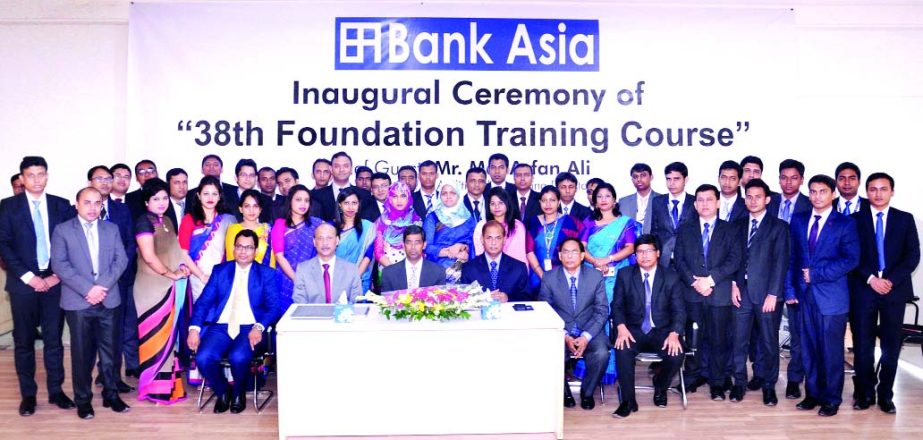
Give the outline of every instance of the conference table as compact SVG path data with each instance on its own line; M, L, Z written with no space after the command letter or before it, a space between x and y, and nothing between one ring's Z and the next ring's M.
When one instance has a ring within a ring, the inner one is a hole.
M470 319L440 322L387 320L376 306L370 306L366 315L358 314L352 323L337 323L332 319L298 318L298 308L311 305L292 305L277 325L278 414L280 439L305 436L348 436L554 433L558 439L563 438L563 415L562 400L564 367L563 322L546 302L529 302L534 311L515 311L510 303L501 305L500 319L482 320L478 311L472 311Z

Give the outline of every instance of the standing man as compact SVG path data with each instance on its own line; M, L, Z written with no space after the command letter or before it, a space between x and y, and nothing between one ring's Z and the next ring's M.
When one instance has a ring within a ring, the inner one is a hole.
M261 194L271 199L275 202L275 199L280 195L276 193L276 174L273 168L264 166L258 170L258 183Z
M355 187L359 195L360 203L360 212L371 202L371 195L368 191L354 186L350 184L349 179L352 176L353 170L351 157L345 152L341 151L334 154L331 159L332 168L332 184L318 189L312 190L311 195L311 213L327 222L333 222L337 208L336 199L341 189L349 187Z
M204 176L212 176L220 180L223 169L223 160L217 154L209 154L203 157L201 165L201 171ZM221 182L222 192L225 200L232 196L238 189L233 185L223 182ZM255 186L255 175L252 182ZM254 175L255 173L255 162L254 165ZM225 205L229 207L233 205Z
M718 179L721 192L719 207L719 218L728 222L732 223L747 216L748 212L746 208L744 200L741 194L739 183L741 179L742 171L742 167L734 161L729 160L722 163L719 169L719 174Z
M861 184L861 172L858 166L850 162L844 162L836 167L835 176L837 187L838 197L834 199L834 209L843 214L850 215L867 206L869 200L858 196L858 190Z
M371 191L371 182L373 171L367 166L362 165L357 167L355 173L355 181L357 186L368 191Z
M445 270L442 266L423 257L426 244L425 235L421 226L411 224L405 228L403 234L403 241L406 257L402 263L393 264L382 269L381 292L387 292L412 288L427 287L445 284Z
M667 407L667 391L674 377L682 364L684 354L680 340L685 330L686 314L683 296L685 288L674 270L658 264L659 252L657 238L649 234L643 234L635 241L635 254L638 263L618 272L611 308L611 319L616 328L610 334L614 342L621 399L621 403L612 416L623 419L639 409L635 398L634 375L634 361L639 352L654 352L659 354L663 360L659 371L654 378L654 404L659 407Z
M499 153L493 153L488 160L488 171L490 176L490 180L489 184L484 191L488 190L495 187L501 187L511 195L515 193L516 187L512 184L506 181L509 170L509 159L505 154Z
M188 174L181 168L173 168L168 171L166 175L169 191L170 203L165 215L173 221L173 226L178 230L180 222L185 214L187 209L188 183Z
M10 182L13 195L18 195L24 192L24 186L19 173L12 175Z
M541 211L538 192L532 189L533 175L533 171L531 165L524 163L517 163L513 168L514 180L516 189L513 194L510 194L513 205L514 216L525 224L527 220L539 215Z
M239 222L243 220L243 215L239 209L234 209L238 206L240 198L244 191L257 188L258 179L257 166L256 162L251 159L240 159L235 166L235 173L237 186L229 185L230 192L225 194L225 206L232 210ZM271 209L263 209L259 217L259 221L263 223L271 223L273 218ZM260 193L260 197L262 200L262 206L268 207L272 205L273 199Z
M98 352L103 389L103 404L116 412L127 412L130 408L120 399L117 384L116 358L120 357L121 298L118 281L128 262L118 226L99 219L102 208L102 194L90 186L78 192L76 200L77 217L58 225L53 232L51 263L63 283L60 306L64 310L71 336L72 379L78 415L82 419L91 419L95 416L92 404L92 372Z
M592 214L592 210L585 206L575 201L575 196L577 191L578 183L576 176L569 172L562 172L557 175L555 179L555 185L558 189L561 195L561 212L565 215L570 215L577 220L576 224L580 224Z
M273 205L273 214L274 218L279 218L283 216L285 199L288 195L290 189L294 186L299 184L299 174L295 169L287 167L281 167L276 172L276 179L281 197L276 199ZM314 208L313 203L310 208Z
M62 334L63 328L63 315L60 305L61 292L60 279L53 271L50 261L51 237L56 227L73 216L73 210L67 200L45 193L45 187L48 180L47 163L43 157L26 155L20 163L20 172L24 185L24 193L0 201L0 256L6 265L7 275L5 288L9 293L12 313L15 366L22 398L19 410L20 416L30 416L35 413L37 388L35 380L35 342L38 337L37 327L41 327L43 346L43 359L46 372L49 402L63 409L75 408L74 402L61 390L64 379Z
M688 175L688 169L683 162L674 162L667 165L664 171L668 193L654 197L651 202L653 206L651 212L651 227L650 232L657 237L662 245L660 264L668 267L672 266L676 232L681 225L696 218L694 207L695 197L685 192L685 186Z
M293 295L293 302L297 304L309 304L314 303L327 304L336 303L344 293L349 303L354 303L356 298L363 294L361 287L361 279L356 265L344 259L337 259L336 254L336 248L339 242L339 238L335 227L328 223L322 223L315 229L314 238L314 245L317 251L317 256L304 262L299 263L296 269L295 283Z
M644 163L637 163L632 166L630 173L633 185L636 189L636 192L621 198L619 201L619 208L622 213L631 217L643 225L643 233L647 234L651 232L652 226L652 210L653 204L649 202L661 194L653 191L650 185L652 178L652 170L650 166Z
M735 223L737 241L742 249L742 262L732 289L732 301L735 307L733 352L735 384L730 400L742 400L745 385L750 389L762 389L764 405L774 406L778 403L775 388L779 373L779 335L785 290L785 278L787 273L790 253L790 238L788 225L783 221L766 213L770 198L769 186L759 178L752 178L745 187L746 207L749 215ZM749 386L747 379L747 357L755 351L750 348L752 341L760 345L753 360L754 366L754 386Z
M329 185L332 174L332 165L330 160L323 158L319 158L312 164L312 176L315 182L315 187L312 189L317 190L323 188Z
M587 181L586 188L586 192L587 198L589 205L589 207L592 211L595 207L595 204L592 195L598 185L604 182L602 178L594 177Z
M700 369L706 369L712 400L725 400L724 389L730 378L727 374L728 358L731 348L727 327L732 322L731 284L741 262L741 250L736 241L735 228L717 217L719 191L714 185L704 184L696 189L694 206L698 214L698 221L689 221L680 226L676 234L676 245L674 259L675 268L686 287L685 299L687 315L687 331L691 332L692 325L697 325L705 340L697 350L693 363L689 365L690 385L694 388L703 383Z
M135 164L135 172L136 180L139 184L139 188L134 191L130 192L125 195L125 203L128 207L132 215L132 219L136 219L143 214L147 212L147 208L141 198L142 187L145 182L153 178L158 178L158 172L156 164L150 160L144 159ZM118 178L114 181L118 182ZM113 175L116 175L114 171ZM115 186L118 187L117 183Z
M413 193L413 208L421 219L425 219L426 215L438 206L440 202L439 195L436 185L438 178L438 170L434 161L427 160L418 164L419 174L420 189Z
M811 211L812 207L809 198L800 192L800 188L803 184L805 167L801 162L793 159L786 159L781 162L779 166L779 182L782 193L773 195L768 211L771 214L790 223L792 215Z
M404 165L399 168L398 173L398 181L403 182L407 185L411 192L416 191L417 185L417 172L415 168L411 165Z
M486 201L483 195L486 186L487 174L484 169L477 167L472 167L466 173L466 194L463 198L464 205L478 221L486 219Z
M463 265L461 282L466 285L476 281L483 287L490 290L492 297L502 302L513 301L531 301L532 297L528 290L528 277L525 264L503 253L504 242L506 234L503 225L494 219L486 222L482 229L482 241L484 245L484 253Z
M126 203L125 199L129 188L132 175L131 167L123 163L117 163L109 168L109 169L113 176L113 182L110 197L115 203Z
M741 169L742 171L740 179L740 187L745 187L748 182L753 179L762 179L763 166L763 162L758 156L747 155L740 162Z
M609 309L607 302L603 276L598 270L583 264L586 255L584 245L577 238L569 237L562 242L559 252L559 257L562 265L546 272L543 276L539 292L538 300L547 302L558 314L564 322L565 326L564 342L566 358L584 358L586 365L586 372L580 387L581 408L588 410L595 408L594 391L599 384L606 369L609 357L609 343L604 331ZM564 406L573 407L576 403L565 379L564 388Z
M371 186L373 202L364 206L359 214L361 219L369 220L371 222L375 222L381 216L384 211L384 204L388 197L389 190L391 185L391 179L389 175L385 173L373 173L371 181Z
M864 410L875 402L877 383L877 399L879 407L885 413L896 414L896 408L893 402L893 388L902 341L902 325L906 304L913 296L912 274L920 260L920 243L913 215L890 206L890 200L894 193L894 179L886 173L872 173L866 182L869 207L852 215L857 224L860 252L859 265L851 275L851 294L852 330L855 353L856 401L853 409ZM875 336L879 337L881 350L880 371L876 372L874 366Z
M844 380L844 341L849 305L849 292L847 276L859 263L859 243L855 220L834 210L832 204L836 186L834 179L824 175L816 175L809 180L809 191L812 210L806 213L794 214L791 223L792 249L789 267L790 285L786 296L801 306L801 331L802 357L806 374L806 398L795 406L802 410L811 410L820 405L819 416L835 416L841 403Z

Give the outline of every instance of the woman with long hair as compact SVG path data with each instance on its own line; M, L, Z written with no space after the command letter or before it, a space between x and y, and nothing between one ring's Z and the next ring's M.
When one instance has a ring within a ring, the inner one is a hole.
M271 248L276 260L277 270L277 278L279 282L279 312L284 313L292 303L292 295L294 287L295 269L299 263L314 257L317 253L313 243L314 229L323 222L320 218L309 216L311 199L310 192L304 185L299 184L292 187L289 191L285 201L283 216L275 221L270 234Z
M524 263L527 263L527 252L526 248L527 234L526 227L522 222L515 218L508 193L501 186L490 189L487 195L488 211L485 219L476 224L473 234L473 241L475 249L475 255L480 255L484 253L482 233L483 226L487 221L495 220L503 224L505 235L503 253L508 255Z
M339 237L339 243L336 250L336 256L357 265L361 278L363 292L369 291L371 284L371 260L374 255L373 245L376 238L376 229L372 222L358 217L360 206L359 194L353 187L342 188L337 197L337 209L335 215L335 224Z
M255 262L275 268L275 259L273 254L270 250L270 237L271 225L267 223L261 223L259 219L262 212L267 208L263 204L263 200L259 192L253 189L248 189L241 194L237 209L241 212L243 219L240 223L236 223L229 226L226 236L225 245L227 262L234 259L234 241L238 232L245 229L254 231L260 240L255 253Z

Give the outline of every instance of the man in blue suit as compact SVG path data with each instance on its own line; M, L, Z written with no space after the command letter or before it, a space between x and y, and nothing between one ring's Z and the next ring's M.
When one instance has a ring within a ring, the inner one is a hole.
M60 301L61 292L60 279L54 274L50 265L51 236L57 225L73 217L75 212L67 200L44 192L48 177L46 160L38 156L25 156L20 164L20 174L25 187L24 193L0 201L0 257L6 265L7 275L5 288L9 292L13 322L14 358L22 399L19 409L20 416L29 416L35 413L37 388L35 380L35 341L38 337L37 327L41 326L49 402L63 409L75 408L75 403L61 391L64 379L62 335L64 322Z
M851 275L852 311L851 329L853 336L855 359L856 402L853 409L863 410L874 404L876 383L878 404L882 411L892 414L897 412L893 402L893 388L902 341L902 326L906 302L913 297L912 273L920 262L920 243L913 215L889 206L894 188L894 179L886 173L873 173L866 182L869 205L851 216L857 223L861 255L859 265ZM881 350L880 371L876 374L874 367L875 336L879 337Z
M801 308L801 348L806 378L806 398L795 406L802 410L811 410L821 405L818 415L827 417L836 415L841 404L844 381L844 341L849 305L849 292L847 276L859 263L859 243L855 221L850 217L836 212L832 206L836 185L834 179L825 175L816 175L809 180L809 189L812 211L793 215L790 227L792 248L786 297L795 301Z
M495 220L486 222L482 230L482 237L484 245L484 253L476 258L464 264L462 268L462 283L471 283L476 281L483 287L490 289L494 298L502 302L513 301L529 301L533 299L528 291L528 281L526 267L524 263L502 252L505 240L505 232L502 224Z
M250 380L250 364L255 347L263 341L263 332L278 317L275 271L269 267L253 262L255 251L260 239L253 231L244 229L236 235L234 243L235 260L217 265L196 305L190 324L187 344L192 351L197 351L196 358L199 369L217 395L214 412L221 413L230 409L232 413L241 413L246 407L246 387ZM225 355L229 360L234 383L231 390L219 362Z

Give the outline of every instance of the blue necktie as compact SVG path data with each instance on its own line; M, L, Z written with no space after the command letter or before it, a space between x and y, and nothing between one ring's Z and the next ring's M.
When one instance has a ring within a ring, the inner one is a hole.
M479 201L474 201L474 214L477 222L479 222L481 220L479 208Z
M704 255L707 265L707 260L708 256L710 240L709 233L709 229L710 225L705 222L702 234L702 240Z
M883 272L885 268L884 241L884 234L885 236L883 217L884 213L882 212L877 213L876 228L876 241L878 257L878 268L879 272Z
M672 200L673 207L672 208L671 213L673 224L674 231L678 226L679 222L679 214L678 207L679 201L677 200Z
M844 213L848 215L851 214L851 210L850 208L852 203L851 201L847 201L846 200L845 205Z
M429 195L423 195L426 199L426 211L427 213L431 212L433 207L432 204L432 199L433 195L431 194Z
M814 215L814 222L810 230L808 242L809 252L810 255L813 256L815 249L818 236L819 228L819 221L822 217L819 215Z
M652 321L652 315L651 311L652 307L652 291L649 279L649 273L644 273L644 280L643 282L645 290L645 313L644 320L641 327L643 333L648 334L651 330L653 326Z
M576 277L572 276L570 278L570 291L571 299L574 310L575 317L576 319L577 305L577 294ZM578 337L580 334L580 332L575 321L570 331L570 332L573 337Z
M786 199L784 205L783 209L780 214L780 218L787 222L788 223L790 223L791 211L791 201Z
M752 242L752 240L758 228L758 223L756 219L752 219L751 222L751 228L748 239L747 246L749 248Z
M33 220L35 229L36 245L36 253L39 269L43 270L48 268L49 260L49 256L46 239L44 222L41 211L39 208L40 201L32 201L34 206L33 215Z
M490 264L490 274L492 289L493 290L497 289L498 277L498 272L497 267L498 265L496 261L492 261Z

